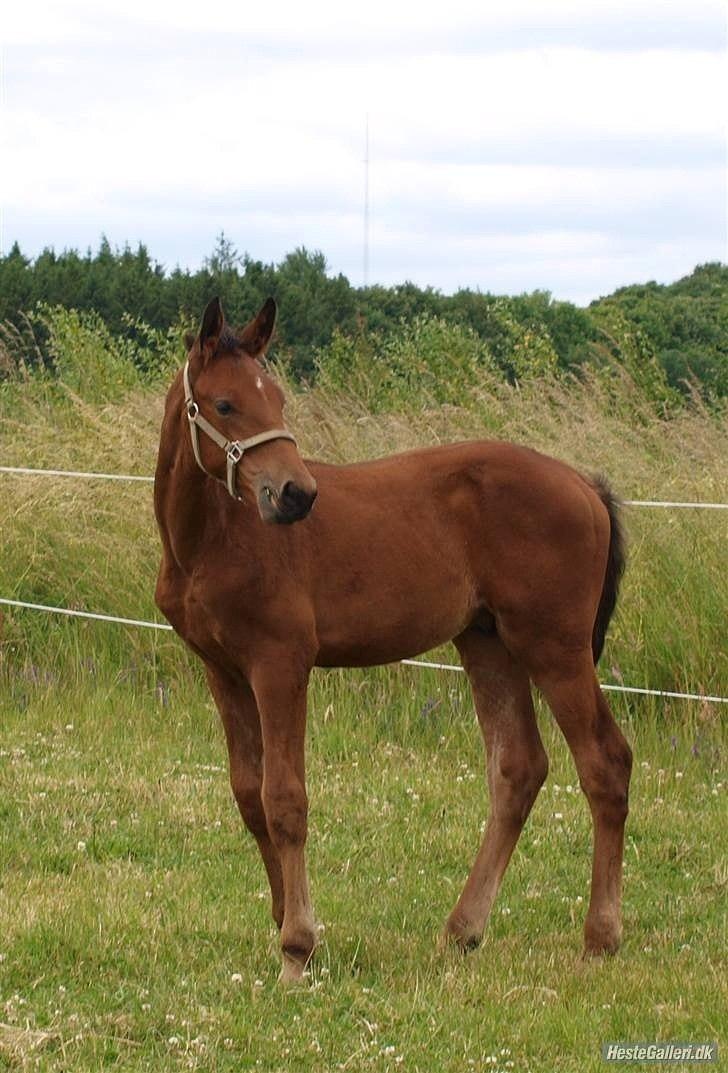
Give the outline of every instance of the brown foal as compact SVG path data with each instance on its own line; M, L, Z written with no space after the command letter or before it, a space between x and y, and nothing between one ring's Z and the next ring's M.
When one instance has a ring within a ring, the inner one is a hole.
M619 945L622 854L632 755L599 687L594 667L616 599L624 557L615 503L606 485L532 450L502 442L482 441L418 450L366 463L340 466L302 460L291 435L283 428L283 394L260 363L273 329L275 306L271 299L237 335L226 324L217 298L205 310L199 335L189 342L188 366L176 378L167 395L155 481L155 509L164 548L155 600L177 632L202 660L226 732L233 792L245 823L256 839L270 883L273 916L281 931L283 981L300 980L317 942L304 855L307 825L304 749L307 683L313 666L365 666L400 661L453 639L471 684L487 755L490 817L471 873L445 927L445 936L466 949L479 943L510 856L549 768L534 714L530 683L540 688L569 744L594 821L594 851L590 902L585 925L586 953L612 952Z

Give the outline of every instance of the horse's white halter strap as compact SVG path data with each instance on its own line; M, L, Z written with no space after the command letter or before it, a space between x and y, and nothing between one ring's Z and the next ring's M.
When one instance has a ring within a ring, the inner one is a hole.
M200 412L192 393L189 377L189 362L186 362L183 372L183 380L185 399L185 407L189 424L193 452L198 465L207 475L212 476L202 463L199 444L198 427L226 453L227 462L225 483L229 493L234 499L241 500L242 496L238 494L236 482L236 467L246 451L266 442L276 439L286 439L296 443L294 436L286 429L274 429L263 432L241 441L230 441L211 424Z

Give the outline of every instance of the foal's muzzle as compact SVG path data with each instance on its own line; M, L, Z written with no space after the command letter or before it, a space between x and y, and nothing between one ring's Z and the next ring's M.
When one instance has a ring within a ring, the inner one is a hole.
M310 512L317 495L315 482L311 489L304 489L289 479L281 488L279 492L275 492L269 485L264 485L260 492L259 499L260 512L264 520L281 524L290 524L304 519Z

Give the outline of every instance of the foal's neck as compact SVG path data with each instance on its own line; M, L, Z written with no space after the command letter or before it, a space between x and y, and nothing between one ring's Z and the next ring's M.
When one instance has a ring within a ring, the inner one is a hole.
M198 467L192 449L187 421L183 408L183 394L180 376L169 391L162 426L154 489L155 511L166 550L183 570L192 569L205 542L205 535L211 524L222 524L220 498L216 493L216 482Z

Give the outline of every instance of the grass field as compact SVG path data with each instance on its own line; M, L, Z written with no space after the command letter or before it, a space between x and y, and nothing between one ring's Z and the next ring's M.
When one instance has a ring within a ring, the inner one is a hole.
M580 961L591 843L588 811L568 757L547 716L541 722L553 767L508 871L483 948L468 957L437 953L435 939L475 853L486 806L479 741L462 678L404 669L322 674L314 681L309 755L312 807L309 859L317 913L327 927L308 988L288 995L277 988L278 955L262 867L232 803L224 767L224 744L203 688L172 688L164 698L119 682L90 682L81 687L26 681L24 697L2 701L2 856L0 968L0 1063L11 1069L98 1070L242 1069L289 1070L594 1070L602 1068L598 1044L610 1039L724 1039L728 991L725 974L725 785L719 757L726 743L715 713L677 707L639 722L618 704L637 755L626 854L624 946L618 956L601 963Z
M0 645L0 1068L52 1070L444 1070L585 1071L601 1069L600 1042L624 1039L726 1040L725 720L719 705L609 696L636 754L625 861L625 946L613 960L584 963L579 959L592 847L588 810L566 750L545 710L539 717L552 768L511 863L481 951L467 957L436 951L436 937L474 858L487 804L479 737L462 675L402 668L316 673L311 692L309 744L310 866L316 912L327 928L307 988L286 994L277 989L278 949L261 866L228 793L222 734L196 667L172 636L8 611ZM726 500L726 419L694 407L663 421L629 388L533 383L518 390L483 382L460 405L370 415L362 401L320 390L291 393L290 421L308 453L336 461L415 445L484 434L519 440L608 475L623 496ZM626 511L631 547L628 575L600 670L605 681L727 694L726 619L725 518L717 513L674 513ZM147 487L4 478L0 595L150 618L157 549ZM102 405L51 384L12 384L0 398L0 451L4 463L147 473L153 467L160 392L139 386Z

